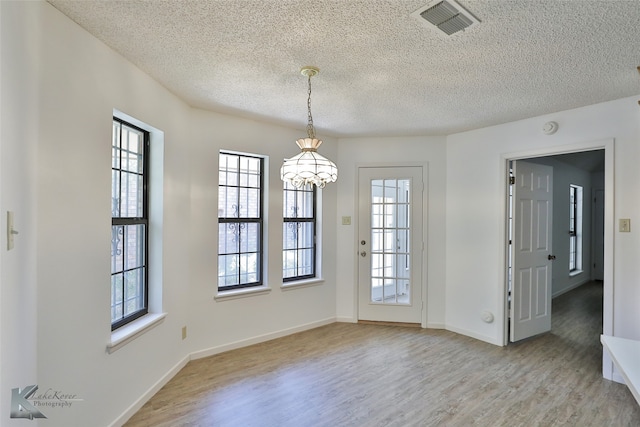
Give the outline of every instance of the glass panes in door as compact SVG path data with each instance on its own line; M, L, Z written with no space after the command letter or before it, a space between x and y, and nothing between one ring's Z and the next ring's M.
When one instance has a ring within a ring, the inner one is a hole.
M411 179L372 179L371 184L371 229L370 244L371 267L370 302L376 304L411 304L410 267L410 203Z

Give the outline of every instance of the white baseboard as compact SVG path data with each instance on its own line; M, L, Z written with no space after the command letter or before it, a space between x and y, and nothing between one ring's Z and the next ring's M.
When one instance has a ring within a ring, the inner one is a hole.
M127 410L117 418L114 422L110 424L110 427L120 427L128 420L153 396L165 385L188 363L190 359L189 355L187 355L175 365L130 406Z
M337 322L335 317L325 319L305 324L254 337L198 351L191 353L191 360L202 358L228 351L271 340L307 330L313 329L322 326Z
M122 414L114 421L108 427L121 427L128 420L148 401L181 370L189 361L221 353L227 351L267 341L329 324L337 322L335 317L329 318L266 334L224 345L218 346L188 354L173 367L160 379L141 396Z
M503 346L503 344L497 341L497 339L493 337L486 336L479 334L475 333L475 332L447 325L445 329L453 332L473 338L492 344L500 346Z
M194 352L186 356L177 363L141 396L114 421L108 427L120 427L137 412L166 384L191 360L199 359L250 345L259 343L282 337L337 322L333 316L329 318L286 329L231 343Z
M613 362L607 351L603 351L603 378L613 381L614 369Z
M557 292L552 294L552 299L557 297L561 295L579 287L591 281L590 279L586 279L580 282L579 282Z
M626 383L624 379L619 373L614 371L614 372L611 379L613 381L621 384L625 384L626 386Z
M130 418L186 365L189 361L210 356L235 349L240 348L274 339L337 322L352 323L357 323L357 319L349 317L341 317L335 318L331 317L319 321L313 322L282 330L234 342L227 344L193 352L185 357L172 368L146 392L139 398L121 415L109 426L112 427L120 427ZM469 331L454 327L447 327L444 323L427 323L427 328L438 329L445 329L493 344L500 345L496 343L494 339Z

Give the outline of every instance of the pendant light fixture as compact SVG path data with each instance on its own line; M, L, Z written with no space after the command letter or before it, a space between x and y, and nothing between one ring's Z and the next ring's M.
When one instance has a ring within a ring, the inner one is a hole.
M289 159L285 159L284 163L281 168L281 179L292 184L294 187L299 188L307 184L314 184L320 188L324 188L327 182L335 182L337 179L337 168L335 164L318 153L317 149L323 142L316 138L311 111L311 77L317 75L319 71L318 67L308 66L301 68L301 74L308 78L308 114L307 137L299 139L295 142L302 151L297 155Z

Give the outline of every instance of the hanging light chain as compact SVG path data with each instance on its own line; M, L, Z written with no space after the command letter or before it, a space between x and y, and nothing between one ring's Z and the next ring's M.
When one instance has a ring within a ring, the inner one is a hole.
M315 132L313 124L313 120L311 110L311 78L312 74L310 72L308 75L308 118L307 133L309 138L314 139L315 139Z
M306 66L300 69L301 74L308 77L308 121L307 130L308 138L300 138L295 142L302 151L294 157L285 160L280 171L282 180L298 188L308 184L315 185L319 188L324 188L327 182L335 182L337 179L338 171L336 165L331 160L327 159L317 152L317 148L322 142L316 138L311 109L311 77L317 75L319 71L318 67L310 66ZM293 229L292 232L296 233L298 230Z

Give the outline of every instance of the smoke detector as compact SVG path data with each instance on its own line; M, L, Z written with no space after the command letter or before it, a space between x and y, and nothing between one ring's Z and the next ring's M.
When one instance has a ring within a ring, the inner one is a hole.
M451 36L454 34L467 29L480 22L478 19L453 0L434 0L411 14L415 18L442 36Z

